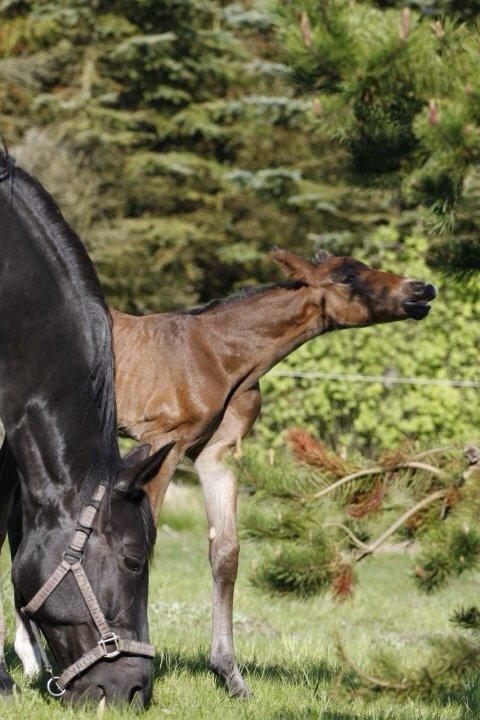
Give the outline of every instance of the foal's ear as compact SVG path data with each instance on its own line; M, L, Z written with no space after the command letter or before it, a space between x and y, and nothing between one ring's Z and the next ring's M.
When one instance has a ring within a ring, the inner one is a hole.
M170 443L153 454L149 456L151 445L140 445L126 455L123 460L125 466L119 473L115 487L116 491L133 496L139 496L143 491L144 485L156 475L174 444Z
M285 275L289 278L303 281L309 283L312 277L315 267L311 262L297 255L286 250L275 248L271 254L273 260L282 270Z

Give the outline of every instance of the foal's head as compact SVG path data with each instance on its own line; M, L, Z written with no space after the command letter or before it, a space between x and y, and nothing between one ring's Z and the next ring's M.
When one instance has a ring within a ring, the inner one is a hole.
M333 328L362 326L411 318L420 320L426 317L430 309L428 302L435 298L436 292L434 285L418 280L401 276L391 272L376 270L351 257L335 257L323 250L318 251L313 263L288 251L278 249L273 251L273 258L289 278L303 282L308 292L308 301L319 310L319 317L330 322Z

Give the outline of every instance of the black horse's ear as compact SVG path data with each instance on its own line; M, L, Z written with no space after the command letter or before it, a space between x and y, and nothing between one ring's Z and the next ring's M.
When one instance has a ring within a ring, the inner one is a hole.
M326 250L324 249L319 249L315 255L314 261L315 260L315 265L321 265L328 261L328 260L332 259L333 255Z
M271 252L271 256L274 261L282 270L284 274L289 278L303 281L308 284L312 277L312 273L316 267L311 262L293 253L286 250L276 248Z
M125 466L119 473L115 487L116 491L133 496L138 496L142 494L144 485L155 476L163 463L174 444L170 443L149 456L150 445L140 445L129 453L124 460Z

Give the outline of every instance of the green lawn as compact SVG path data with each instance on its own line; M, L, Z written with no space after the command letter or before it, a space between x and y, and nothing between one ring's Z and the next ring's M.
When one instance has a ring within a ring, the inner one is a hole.
M185 489L164 509L151 576L150 619L153 641L157 647L154 698L144 718L159 718L224 720L243 719L299 720L314 718L326 720L396 720L470 718L479 715L464 704L431 704L405 699L399 700L387 692L368 698L338 689L339 665L335 650L335 634L339 633L352 659L368 669L369 660L379 648L388 647L407 665L421 663L428 653L428 639L435 634L449 632L448 617L454 607L477 601L480 577L470 574L433 597L419 595L409 577L409 560L400 554L384 554L366 561L359 569L359 580L353 600L339 605L326 596L307 601L265 596L250 585L248 579L249 569L255 558L255 547L243 542L240 575L237 587L235 621L238 657L256 697L251 701L230 700L207 669L210 622L210 573L207 558L207 543L202 501L197 489ZM8 660L23 693L17 701L0 703L0 718L81 718L95 714L66 708L25 685L12 651ZM103 717L133 717L132 711L107 711ZM7 572L7 561L4 556L2 571Z

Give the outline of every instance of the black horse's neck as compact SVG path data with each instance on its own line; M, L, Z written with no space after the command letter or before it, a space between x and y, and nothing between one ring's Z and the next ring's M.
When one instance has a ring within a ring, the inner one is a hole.
M48 487L54 492L71 490L72 501L79 495L88 496L100 480L108 484L118 467L119 457L115 436L114 374L110 322L94 269L82 244L61 216L57 206L36 180L20 169L14 169L12 176L0 175L0 235L0 305L2 309L0 324L0 413L12 451L23 478L22 494L27 505L29 495L38 503L49 496ZM7 166L6 157L0 154L0 165Z

